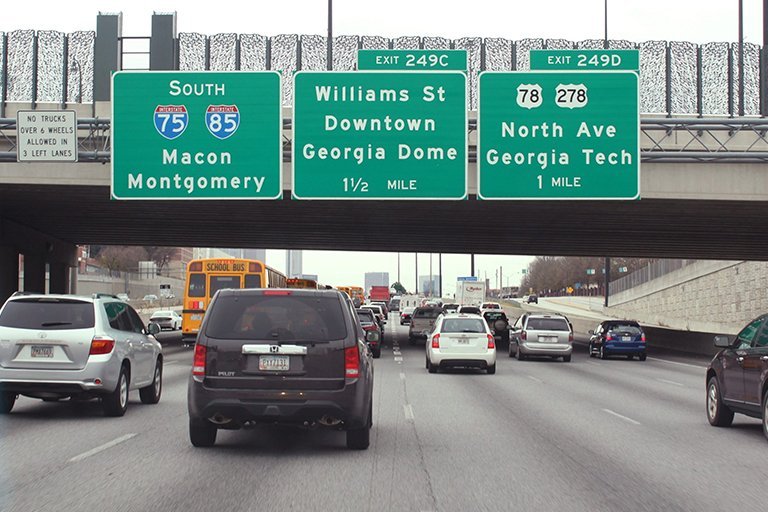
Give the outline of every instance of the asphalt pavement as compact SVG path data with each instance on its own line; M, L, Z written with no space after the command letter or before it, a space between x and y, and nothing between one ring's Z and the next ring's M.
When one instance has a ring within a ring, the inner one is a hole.
M361 452L346 450L343 432L265 427L239 431L221 431L214 448L192 448L187 433L186 388L193 351L179 346L167 347L161 403L143 406L134 392L123 418L104 418L98 403L48 403L21 397L11 414L0 419L0 512L179 511L365 510L376 511L670 511L763 510L762 493L768 447L759 421L737 415L733 428L721 429L708 426L704 406L704 368L697 359L686 362L660 357L643 361L590 359L579 345L571 363L540 360L516 361L500 351L496 375L461 370L427 374L423 347L408 344L406 328L389 322L382 358L375 360L375 410L370 449Z

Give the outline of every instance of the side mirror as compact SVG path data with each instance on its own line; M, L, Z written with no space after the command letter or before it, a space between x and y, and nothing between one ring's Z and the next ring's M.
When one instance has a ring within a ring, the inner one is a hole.
M726 348L731 346L731 342L729 337L725 335L718 335L714 337L714 343L715 347L722 348Z
M366 334L366 341L369 343L374 343L379 341L380 337L378 332L376 331L367 331Z
M589 330L588 333L589 335L593 335L595 334L594 331L595 330Z
M148 334L153 335L153 336L161 332L161 328L160 328L159 324L158 324L154 322L150 322L147 328Z

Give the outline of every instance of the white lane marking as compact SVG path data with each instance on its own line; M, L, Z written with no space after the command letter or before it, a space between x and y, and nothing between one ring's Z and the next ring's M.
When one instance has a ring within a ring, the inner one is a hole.
M685 387L684 384L669 380L659 378L655 379L659 382L672 385L681 387Z
M179 362L177 361L164 361L163 364L163 366L172 365L172 364L176 364Z
M129 433L111 441L71 458L68 462L75 462L79 461L108 449L116 445L126 441L136 436L138 433Z
M411 404L406 404L402 407L404 407L404 413L406 420L413 420L415 419L414 414L414 412Z
M594 366L603 366L593 361L586 361L586 365L587 364Z
M663 362L676 365L694 368L701 369L705 369L706 367L707 366L696 365L687 363L683 363L664 359L652 357L647 357L647 359L657 361Z
M398 350L396 350L393 352L395 356L400 356L403 354Z
M401 356L396 356L395 358L394 356L394 361L401 361L399 362L403 361L403 358Z
M543 381L542 380L530 375L527 375L528 378L538 383L543 383Z
M402 373L402 371L399 375L401 380L405 380L406 378L406 377L405 373Z
M638 426L642 424L640 423L635 420L620 414L609 409L601 409L605 412L623 420Z

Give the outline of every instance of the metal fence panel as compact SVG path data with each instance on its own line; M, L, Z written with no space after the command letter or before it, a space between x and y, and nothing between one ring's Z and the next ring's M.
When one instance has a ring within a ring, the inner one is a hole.
M236 70L236 55L237 35L233 33L221 33L209 37L209 69L217 71L229 71Z
M259 71L267 69L267 43L268 39L264 36L253 34L240 34L241 70Z
M19 30L8 33L8 63L7 102L30 102L33 97L33 50L34 30Z

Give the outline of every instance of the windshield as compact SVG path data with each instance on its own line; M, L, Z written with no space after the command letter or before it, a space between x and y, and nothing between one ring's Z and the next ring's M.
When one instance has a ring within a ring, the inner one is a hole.
M415 318L437 318L442 312L441 310L434 308L424 308L426 309L419 308L414 311L413 316Z
M570 331L569 324L564 319L554 318L531 318L528 320L527 329L530 330L563 331Z
M210 312L205 334L212 338L246 340L271 340L284 342L295 341L316 341L323 342L342 339L347 335L341 303L336 297L240 295L220 297Z
M94 303L73 300L53 299L20 299L7 302L0 315L0 326L5 327L41 330L56 330L94 328Z
M615 332L626 333L633 335L637 335L642 333L641 329L637 325L627 324L614 324L606 326L606 330L611 332Z
M442 323L441 332L446 333L486 333L485 326L481 320L475 319L447 319Z

